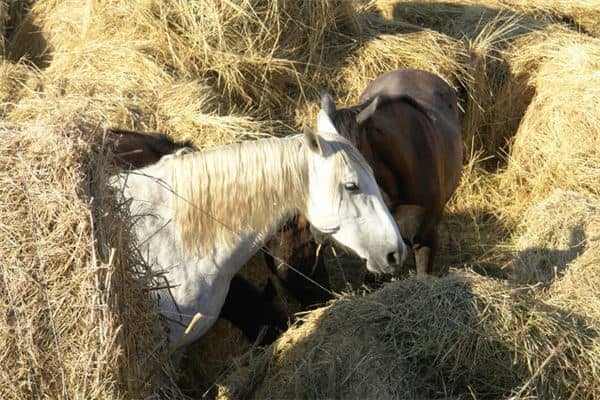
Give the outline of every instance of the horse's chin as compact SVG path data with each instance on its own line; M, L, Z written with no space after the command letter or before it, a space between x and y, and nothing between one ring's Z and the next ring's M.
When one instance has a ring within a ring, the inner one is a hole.
M397 271L396 270L393 266L387 264L385 265L381 265L370 259L366 259L366 267L369 272L379 275L386 274L393 274Z

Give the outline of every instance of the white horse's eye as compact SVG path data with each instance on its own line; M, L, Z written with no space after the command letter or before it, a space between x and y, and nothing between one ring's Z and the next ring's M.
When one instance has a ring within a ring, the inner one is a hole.
M359 191L359 187L357 183L353 182L348 182L344 183L344 188L349 191L353 192L357 192Z

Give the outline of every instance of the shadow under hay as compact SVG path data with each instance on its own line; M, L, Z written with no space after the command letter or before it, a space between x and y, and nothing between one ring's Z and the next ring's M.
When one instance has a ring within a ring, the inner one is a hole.
M26 59L35 64L38 68L43 69L49 66L52 58L52 51L39 26L35 24L30 16L26 16L23 20L9 36L7 51L7 59L17 63L22 59Z
M585 232L582 226L571 230L569 243L566 249L557 249L542 247L532 247L516 252L513 260L509 266L509 272L513 281L523 284L535 284L540 283L547 287L566 273L568 265L586 250L585 241L586 243Z
M442 221L440 228L440 248L436 262L436 269L445 273L450 268L464 268L471 269L481 275L502 279L507 279L516 284L539 284L548 285L565 273L567 266L585 251L586 235L582 224L570 229L570 238L567 244L560 249L543 246L529 246L523 249L517 248L514 242L514 229L507 226L490 210L472 210L464 213L449 213Z

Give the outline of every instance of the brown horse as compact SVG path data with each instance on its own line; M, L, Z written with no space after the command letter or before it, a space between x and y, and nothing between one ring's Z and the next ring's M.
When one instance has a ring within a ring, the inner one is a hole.
M106 130L104 138L105 147L109 149L113 155L112 159L113 163L122 168L142 168L158 161L164 156L180 151L195 151L194 147L191 142L175 142L166 135L161 133L146 133L113 128Z
M330 97L326 96L324 100L336 125L352 139L373 168L378 183L387 196L388 205L398 223L403 237L413 248L418 274L433 273L433 263L438 241L437 227L446 203L454 192L460 180L462 164L462 142L457 110L457 100L454 90L436 75L420 70L400 70L387 73L374 80L365 90L360 97L361 106L337 111Z
M433 263L438 244L437 228L446 203L456 188L460 179L462 163L462 144L455 91L438 77L428 72L416 70L397 70L382 75L373 81L360 96L360 106L337 110L330 96L324 95L321 108L327 112L342 135L347 136L363 154L372 167L387 204L399 225L402 237L413 249L418 275L435 274ZM324 267L311 252L315 247L314 243L306 240L307 227L294 226L272 239L269 245L276 257L281 258L304 272L313 271L317 274L323 274L319 269ZM302 293L311 284L300 281L280 262L276 271L281 278L288 283L294 293ZM312 277L319 280L318 275Z

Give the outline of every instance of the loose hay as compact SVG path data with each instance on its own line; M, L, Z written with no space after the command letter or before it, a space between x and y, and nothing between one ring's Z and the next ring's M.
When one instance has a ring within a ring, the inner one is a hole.
M442 2L435 0L376 0L375 2L384 15L410 21L416 24L427 26L433 25L454 28L461 28L468 24L467 30L475 26L478 18L484 18L499 12L522 15L533 18L543 23L563 22L578 31L582 31L592 35L600 35L600 13L597 4L594 0L538 0L534 2L526 0L453 0Z
M517 179L525 179L524 185L538 198L547 194L550 189L557 187L587 192L596 195L600 194L600 128L598 122L600 118L600 40L576 37L572 35L533 42L534 50L544 50L544 57L540 59L531 57L531 53L522 54L518 63L532 69L532 63L541 63L538 72L531 75L530 84L536 88L536 93L522 121L515 138L509 169ZM531 61L523 62L524 54Z
M308 314L299 325L289 330L272 347L265 350L259 362L255 353L248 361L264 370L241 370L220 386L221 398L388 398L486 398L515 397L564 398L572 395L577 398L591 398L595 397L594 384L598 378L598 336L600 329L588 318L548 304L519 290L513 290L498 282L469 273L426 282L410 279L386 285L383 289L365 297L350 297Z

